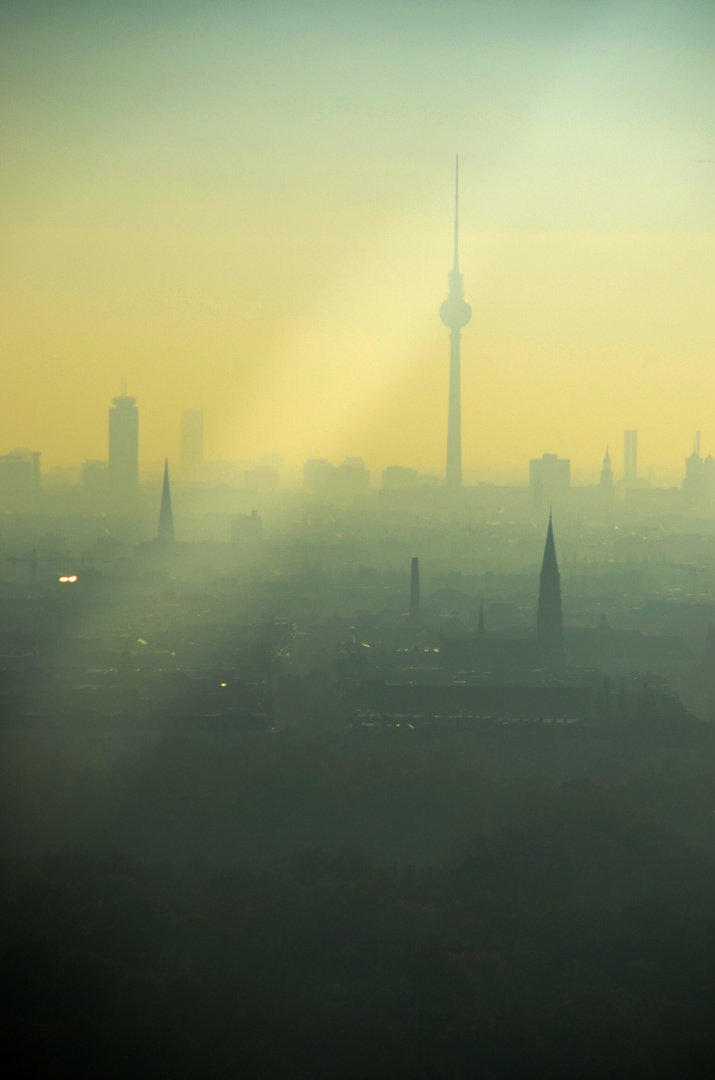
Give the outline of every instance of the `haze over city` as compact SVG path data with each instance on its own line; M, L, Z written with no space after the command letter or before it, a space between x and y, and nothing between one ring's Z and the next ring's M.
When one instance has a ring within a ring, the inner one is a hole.
M448 3L440 4L195 4L6 3L2 15L3 172L2 343L7 371L1 418L6 444L41 446L44 463L68 465L105 454L104 409L123 379L142 405L141 459L144 466L177 456L180 410L204 408L208 457L251 459L275 451L296 467L309 457L361 456L375 471L395 463L433 472L444 467L445 333L434 315L450 263L451 173L455 151L462 160L462 270L474 317L463 339L463 429L465 470L472 479L492 479L548 449L570 458L586 479L595 480L605 445L615 445L626 427L641 431L642 458L657 480L675 476L697 428L707 443L713 349L711 294L715 270L715 140L711 8L708 3Z
M0 343L4 380L0 414L0 1027L7 1074L25 1080L257 1077L261 1080L523 1080L698 1080L715 1074L715 319L715 9L712 2L498 0L283 4L8 0L0 11Z

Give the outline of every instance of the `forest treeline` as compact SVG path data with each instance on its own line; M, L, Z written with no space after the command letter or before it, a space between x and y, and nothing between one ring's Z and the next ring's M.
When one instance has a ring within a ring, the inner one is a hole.
M190 739L174 738L114 760L38 751L26 742L6 746L1 787L4 853L0 867L0 986L3 1044L18 1077L117 1078L150 1074L182 1078L249 1077L443 1080L516 1076L653 1078L711 1075L715 1066L715 773L706 751L685 776L673 756L658 764L619 752L587 762L591 775L559 780L522 746L501 762L465 743L441 741L427 750L388 740L363 747L289 737L235 747L200 748Z
M514 1077L526 1075L641 1078L712 1075L715 1059L712 1021L715 996L715 868L709 859L656 828L632 834L619 846L604 819L557 838L542 824L473 839L471 853L455 868L436 870L379 866L365 853L349 849L333 855L308 849L261 871L234 866L212 873L198 860L180 870L119 855L100 859L68 851L2 864L0 988L4 1053L20 1077L224 1076L390 1078ZM612 883L609 903L568 900L576 880L584 894L593 880Z
M379 735L358 742L350 735L334 739L311 738L288 732L285 736L226 744L176 735L152 744L138 744L113 757L87 747L91 740L44 745L25 737L4 740L0 757L0 857L29 857L70 845L98 855L121 851L136 858L182 864L199 856L213 868L238 862L259 868L308 847L335 852L348 846L365 850L379 862L441 867L463 858L469 836L542 822L547 831L608 814L621 823L612 840L617 848L641 825L664 826L715 856L715 755L712 740L694 743L686 765L674 752L588 741L585 735L562 740L525 732L500 748L467 738L404 739Z

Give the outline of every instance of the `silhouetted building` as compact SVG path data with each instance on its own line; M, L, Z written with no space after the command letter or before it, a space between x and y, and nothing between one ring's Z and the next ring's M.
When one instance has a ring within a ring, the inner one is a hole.
M133 397L128 397L124 388L122 395L113 399L113 404L109 411L109 444L108 477L109 492L112 499L120 505L129 503L136 497L138 485L138 410Z
M304 464L303 468L304 488L309 491L324 493L329 491L331 487L333 474L335 470L333 466L325 459L309 459Z
M541 459L530 459L530 485L532 497L532 503L535 510L540 510L548 506L562 504L567 496L570 488L570 459L559 459L556 454L545 453Z
M537 638L543 663L550 667L558 667L564 664L563 631L560 580L553 533L552 520L550 514L546 541L541 570L537 614Z
M369 488L370 476L369 472L366 468L362 459L357 457L347 457L336 471L334 477L338 493L346 495L358 494L364 492Z
M464 682L423 684L365 681L358 686L353 697L357 723L387 723L397 718L415 721L454 720L478 720L502 723L506 720L592 720L597 713L599 704L599 686L596 677L566 684L542 683L533 684Z
M471 308L464 298L463 289L463 275L459 272L458 233L458 220L459 174L457 157L456 166L455 193L454 249L453 267L448 277L449 289L448 297L439 309L442 322L450 329L450 370L446 478L447 485L452 488L461 487L462 481L461 420L461 360L460 355L461 331L471 320Z
M695 441L692 453L685 461L685 477L683 483L683 491L689 501L694 503L712 500L715 490L715 461L710 454L704 461L700 453L700 433L698 430L695 437Z
M535 636L491 636L486 633L483 607L481 603L477 631L466 632L453 623L440 633L439 661L441 669L451 672L482 672L532 671L545 668L552 670L562 667L564 662L564 652L559 572L556 557L552 523L550 516L541 571Z
M181 455L180 459L182 476L189 478L194 477L204 463L204 416L203 411L195 409L182 410L181 421Z
M637 447L638 439L638 432L634 430L626 430L624 433L624 480L626 484L636 484L638 477Z
M336 468L325 459L309 459L303 466L304 488L309 491L340 496L348 496L360 494L369 488L369 474L361 458L346 458L340 467Z
M16 449L7 454L0 456L0 510L25 510L31 507L39 495L40 479L40 453L22 449Z
M704 491L707 497L711 497L715 492L715 458L710 454L704 459L703 466L703 481Z
M168 463L168 459L165 459L165 463L159 519L158 528L157 539L166 542L170 542L174 540L174 529L169 477Z
M247 470L244 476L244 483L246 488L253 490L277 490L280 484L280 476L277 470L267 465L259 465L254 468Z
M411 625L418 625L420 620L420 588L419 565L419 558L413 557L411 563L410 600L409 616Z
M245 514L241 514L238 519L231 522L231 539L235 542L245 544L254 544L260 542L262 538L262 519L258 514L256 510L253 510L250 515Z
M600 484L603 489L612 489L613 485L613 474L610 456L608 447L607 446L603 461L600 478Z
M709 623L706 632L701 656L699 662L683 681L682 689L684 702L701 720L711 723L715 720L715 625Z
M400 490L416 488L420 483L420 476L416 469L397 466L389 466L382 471L382 485L383 489L395 489Z
M88 460L81 465L81 479L83 494L93 502L100 502L106 499L108 483L108 462L100 460Z
M266 467L272 469L280 475L282 474L284 467L284 462L282 457L276 453L270 452L263 455L258 459L257 464L258 467Z
M669 678L689 670L692 665L692 654L684 639L677 635L646 635L637 630L613 628L609 626L606 618L602 617L597 628L593 629L574 627L564 631L564 644L566 664L570 667L593 667L610 674L632 672L654 672Z

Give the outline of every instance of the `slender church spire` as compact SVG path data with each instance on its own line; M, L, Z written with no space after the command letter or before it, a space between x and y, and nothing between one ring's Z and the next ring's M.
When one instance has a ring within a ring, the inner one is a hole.
M600 482L603 488L611 488L613 485L613 475L611 462L608 445L607 445L602 466Z
M461 331L471 320L471 308L463 296L463 278L459 268L459 160L457 156L456 160L455 181L454 259L452 269L448 276L449 293L440 310L441 321L450 329L450 370L446 480L449 488L460 488L462 483L461 428L461 360L460 353Z
M165 465L161 500L158 529L157 538L161 541L173 541L174 537L174 530L168 467L168 459L165 459Z
M550 515L541 571L537 613L537 635L542 661L546 667L563 667L564 655L560 580L556 554L551 513Z

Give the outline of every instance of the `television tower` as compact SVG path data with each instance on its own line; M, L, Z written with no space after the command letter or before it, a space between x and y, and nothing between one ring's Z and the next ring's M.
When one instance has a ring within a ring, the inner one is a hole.
M441 321L450 329L450 371L446 479L447 486L454 489L461 487L462 480L461 429L461 373L460 348L461 330L470 322L472 311L463 294L463 275L459 272L458 231L459 187L459 160L457 155L456 162L455 191L454 251L453 267L448 276L449 288L448 296L440 308Z

